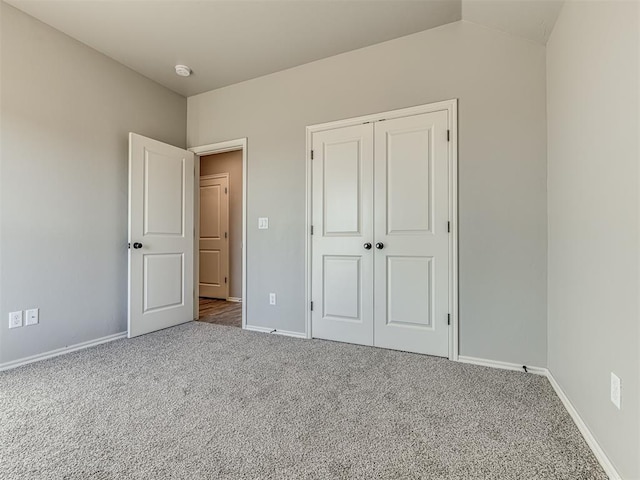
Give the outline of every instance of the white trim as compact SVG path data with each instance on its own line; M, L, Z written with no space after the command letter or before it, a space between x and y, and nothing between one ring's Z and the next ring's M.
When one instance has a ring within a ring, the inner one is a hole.
M523 365L514 363L505 362L474 357L462 356L460 355L457 362L493 368L516 371L524 373ZM532 366L527 365L527 373L545 376L547 376L547 368Z
M214 179L223 178L229 179L229 174L230 173L227 172L223 173L214 174L206 175L201 175L199 178L200 182L203 180L210 180Z
M246 147L246 143L247 139L244 138L233 140L204 145L196 147L189 148L188 150L199 156L210 155L210 154L221 153L238 150L242 148Z
M396 118L400 118L427 113L445 110L450 111L451 108L457 109L457 99L453 99L434 103L426 104L395 110L371 114L314 125L307 127L307 131L316 132L361 124L367 122L373 122L381 120L387 120Z
M53 350L47 352L0 364L0 371L3 371L15 368L32 363L52 358L69 353L80 350L117 340L127 338L127 331L126 331L115 334L69 346Z
M266 327L246 325L244 328L246 330L258 332L263 333L267 333L285 336L303 339L307 339L306 333L295 332L283 330L279 330L271 328Z
M606 454L600 446L588 427L579 414L569 399L555 379L550 371L547 370L547 377L553 388L576 425L583 437L607 475L612 480L621 480L621 477Z
M311 321L312 317L311 310L312 288L312 281L311 277L312 271L312 237L311 233L312 219L312 161L311 157L312 137L312 127L306 127L305 160L305 172L306 178L305 193L305 220L304 224L305 252L305 275L304 279L305 285L305 301L304 305L305 311L305 338L312 339L312 334Z
M547 368L531 366L527 366L528 373L544 376L547 378L555 392L559 398L601 466L611 480L621 480L622 478L617 471L608 457L595 438L590 430L577 411L552 374ZM511 363L465 356L459 356L457 360L461 363L473 364L480 366L524 372L522 365Z
M247 298L247 206L248 162L248 142L246 137L238 139L194 147L188 149L198 157L194 174L197 181L199 182L200 170L200 157L202 156L239 150L242 151L242 252L242 298ZM194 319L199 319L199 264L194 254ZM198 192L195 196L194 211L194 222L195 232L199 232L199 188ZM247 314L246 303L242 301L242 328L247 328ZM194 234L194 242L197 247L198 240Z
M458 360L458 333L459 329L458 308L458 244L457 185L458 141L457 98L440 102L373 114L315 125L306 127L306 171L305 230L305 338L312 338L311 316L310 305L312 293L311 286L312 239L310 232L312 221L312 162L311 157L312 133L387 119L399 118L444 110L448 112L448 127L451 133L448 152L449 156L449 219L451 223L451 230L449 250L449 268L450 274L449 297L449 309L451 316L451 326L449 337L449 360Z
M228 296L227 301L232 302L238 303L242 303L242 298L238 297L229 297Z
M458 310L458 205L458 142L457 99L453 99L447 102L440 102L447 105L448 117L448 126L451 136L449 144L449 214L451 229L449 240L449 311L451 315L451 328L449 334L449 359L455 361L459 358L459 340L458 333L459 329Z

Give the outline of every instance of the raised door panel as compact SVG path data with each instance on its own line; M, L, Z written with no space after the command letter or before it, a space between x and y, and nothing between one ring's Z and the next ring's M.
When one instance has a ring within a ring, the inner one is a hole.
M184 236L184 206L185 194L184 190L185 176L185 158L168 155L145 148L144 169L144 236L157 235L165 236L169 235Z
M222 269L222 265L220 251L203 251L200 252L200 283L215 286L220 286L224 281L221 269Z
M323 207L323 232L325 236L333 236L356 235L360 234L361 216L361 192L360 183L362 178L361 149L360 139L353 139L344 142L328 143L324 145L324 154L321 160L323 168L323 177L322 181L324 206Z
M184 298L184 256L181 254L145 254L143 263L144 265L144 302L143 311L146 313L156 310L164 309L183 305Z
M386 321L387 325L397 325L417 329L429 328L432 326L433 288L433 258L427 257L393 256L387 256L387 308Z
M337 256L333 255L323 257L323 285L322 318L326 320L330 319L337 321L362 322L361 312L362 278L361 257Z
M401 130L386 132L387 158L386 166L387 182L386 188L387 198L386 206L387 210L387 235L423 234L430 231L433 220L433 170L433 154L431 146L432 129L427 128L412 130Z
M219 240L223 234L221 226L221 215L219 214L222 202L221 199L221 185L200 186L200 239L212 239Z

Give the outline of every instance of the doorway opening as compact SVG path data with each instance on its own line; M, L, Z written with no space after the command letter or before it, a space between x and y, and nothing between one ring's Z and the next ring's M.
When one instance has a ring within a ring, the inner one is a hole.
M195 279L194 318L206 323L245 328L246 322L245 292L246 288L245 252L246 184L246 139L232 141L190 149L198 155L196 162L195 263Z

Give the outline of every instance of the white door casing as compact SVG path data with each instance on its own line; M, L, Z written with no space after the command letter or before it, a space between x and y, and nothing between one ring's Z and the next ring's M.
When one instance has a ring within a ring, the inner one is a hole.
M228 174L218 174L200 177L200 207L199 262L200 266L199 277L200 297L227 299L229 291L229 202L229 181Z
M313 337L369 345L373 345L373 249L365 249L364 243L373 243L373 125L366 124L325 131L313 135L313 224L314 232L313 237L312 296L314 307L312 313Z
M129 242L128 295L128 334L129 338L190 321L193 317L194 174L194 153L132 133L129 137Z
M375 322L374 345L382 347L447 357L449 348L448 302L449 288L449 219L447 111L438 111L375 123L375 238L376 246L374 270L375 274L374 311Z

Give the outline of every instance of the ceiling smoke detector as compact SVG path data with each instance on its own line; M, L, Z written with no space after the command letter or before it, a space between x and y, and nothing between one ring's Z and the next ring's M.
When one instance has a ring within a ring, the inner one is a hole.
M192 71L191 70L188 66L184 65L176 65L175 68L176 74L183 77L187 77L191 75Z

